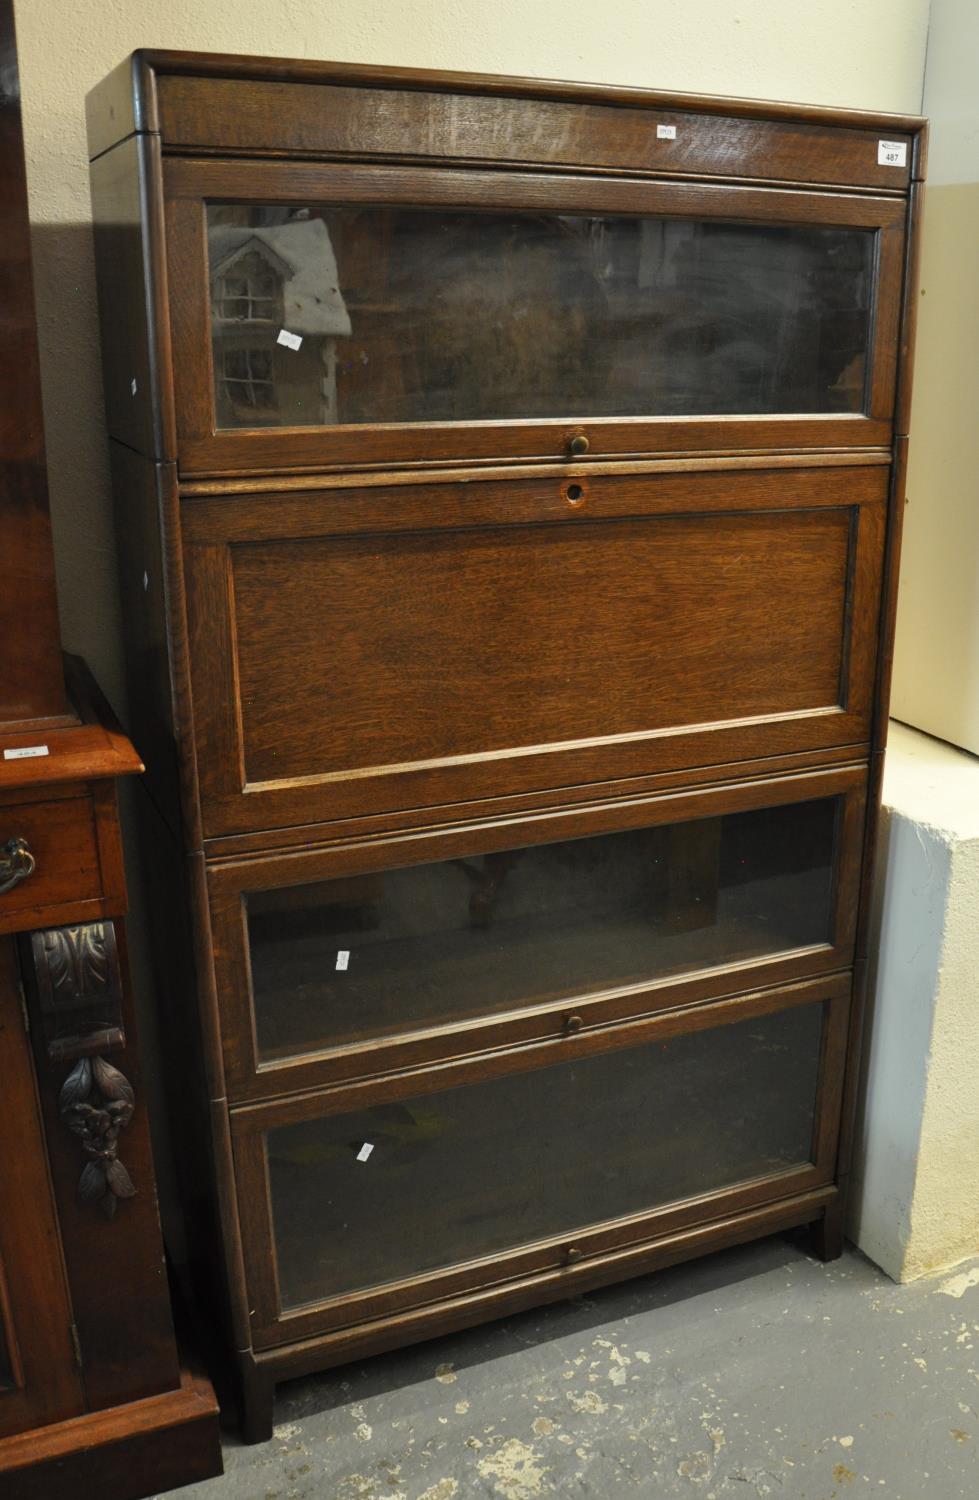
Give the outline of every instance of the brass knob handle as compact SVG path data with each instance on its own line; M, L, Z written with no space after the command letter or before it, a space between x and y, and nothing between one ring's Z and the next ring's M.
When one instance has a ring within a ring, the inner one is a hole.
M0 894L10 890L33 873L37 864L25 839L16 837L9 839L0 852Z
M567 1264L572 1264L580 1261L583 1257L583 1251L578 1247L573 1245L567 1247L564 1252L564 1259Z
M566 1016L563 1022L563 1029L566 1034L573 1034L579 1031L583 1024L582 1016L576 1013L573 1013Z
M587 453L590 447L589 440L584 434L575 434L569 438L567 445L568 451L572 456L581 456Z

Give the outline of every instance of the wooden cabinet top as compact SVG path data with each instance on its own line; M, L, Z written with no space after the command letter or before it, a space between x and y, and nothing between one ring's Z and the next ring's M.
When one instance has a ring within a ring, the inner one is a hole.
M251 155L292 154L314 157L374 157L608 172L850 186L899 191L924 174L924 122L920 117L562 81L216 54L141 50L122 63L88 97L89 151L94 158L134 132L160 135L165 150Z

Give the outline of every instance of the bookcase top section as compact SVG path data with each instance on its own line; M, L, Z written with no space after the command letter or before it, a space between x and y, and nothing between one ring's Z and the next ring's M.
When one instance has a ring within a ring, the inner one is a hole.
M924 122L921 117L565 81L205 53L141 50L132 54L91 91L86 102L90 153L95 158L131 134L158 134L165 150L203 154L403 157L413 141L426 140L426 155L459 162L495 160L507 165L718 177L860 187L901 192L924 174Z

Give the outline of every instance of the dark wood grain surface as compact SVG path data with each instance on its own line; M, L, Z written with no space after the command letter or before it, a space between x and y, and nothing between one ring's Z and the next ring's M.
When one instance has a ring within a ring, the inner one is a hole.
M494 161L509 166L546 165L549 170L585 167L664 174L905 189L910 175L909 149L904 166L892 167L878 163L879 131L795 121L719 117L672 105L633 107L473 93L466 94L261 80L206 78L161 74L156 85L160 132L165 148L224 154L342 156L421 157L467 163ZM910 148L910 138L901 131L892 138Z
M86 103L91 156L96 156L133 131L160 131L158 84L164 77L295 83L389 90L523 100L559 100L581 105L600 104L655 111L674 111L739 120L771 121L867 131L891 137L921 132L923 121L917 116L824 106L651 90L630 86L323 61L142 49L123 61L91 93Z
M0 936L0 1054L6 1119L16 1124L16 1141L7 1140L0 1156L0 1289L0 1449L6 1435L75 1416L84 1410L84 1393L72 1346L72 1308L61 1257L57 1211L51 1188L29 1044L22 1011L14 940ZM3 1461L0 1455L0 1489L4 1488Z
M0 7L0 274L4 291L0 299L0 732L37 721L48 726L73 722L66 696L60 662L60 641L51 536L20 95L12 0L2 0Z

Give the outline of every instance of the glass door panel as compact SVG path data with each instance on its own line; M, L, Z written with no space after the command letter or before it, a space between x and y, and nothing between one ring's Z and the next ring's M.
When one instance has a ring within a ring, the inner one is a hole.
M514 1010L623 986L642 985L721 965L731 966L834 941L834 890L841 797L828 798L385 870L249 894L245 899L254 1021L259 1061L268 1065L284 1057Z
M723 1190L762 1176L779 1176L812 1163L825 1002L807 1003L739 1021L410 1098L272 1128L266 1138L271 1219L283 1311L490 1256L607 1221Z
M662 215L499 211L405 206L221 203L206 208L216 427L220 429L605 418L858 413L866 411L877 233L871 228L687 218Z

